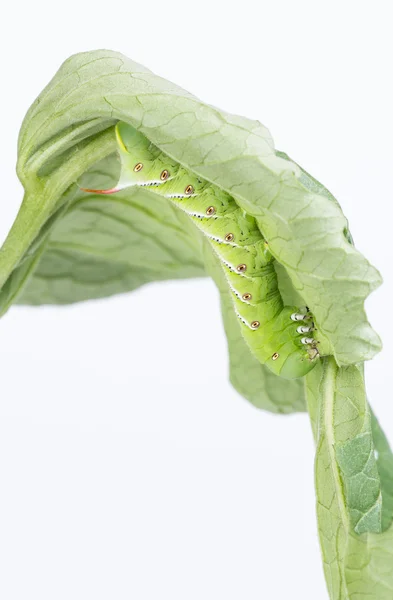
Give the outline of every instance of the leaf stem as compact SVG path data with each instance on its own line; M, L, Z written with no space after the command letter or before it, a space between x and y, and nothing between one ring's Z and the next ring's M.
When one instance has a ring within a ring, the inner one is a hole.
M94 164L113 152L116 146L113 127L76 146L74 151L65 162L61 164L55 172L46 177L40 178L34 173L30 174L26 193L14 223L0 251L0 290L14 269L36 238L42 227L53 212L59 208L58 203L59 199L70 186L76 182L80 176Z
M330 461L330 466L334 482L336 497L342 524L346 534L348 534L350 527L350 522L345 500L343 486L335 453L334 420L336 381L339 368L333 357L326 357L324 360L324 372L321 384L321 397L320 424L319 422L320 433L326 437L327 445Z

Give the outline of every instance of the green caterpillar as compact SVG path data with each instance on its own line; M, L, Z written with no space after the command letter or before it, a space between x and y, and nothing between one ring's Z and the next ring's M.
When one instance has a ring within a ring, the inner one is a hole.
M241 322L242 333L252 351L261 363L265 364L275 373L288 378L301 377L312 369L319 355L317 347L318 341L310 333L315 330L312 317L307 308L303 310L284 305L278 287L277 277L274 266L274 260L254 218L246 214L229 194L185 169L155 146L142 134L126 123L120 122L115 126L122 169L117 187L106 190L83 189L89 193L112 194L130 186L148 186L152 191L161 195L173 202L188 215L207 237L220 260L231 291L235 311Z

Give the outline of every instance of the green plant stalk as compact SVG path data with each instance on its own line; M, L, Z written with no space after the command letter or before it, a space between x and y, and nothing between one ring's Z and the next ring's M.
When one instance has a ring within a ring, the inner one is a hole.
M345 576L343 572L344 548L345 542L340 541L347 539L350 529L349 519L346 507L341 477L335 455L335 443L333 433L333 417L335 390L335 384L338 368L333 358L322 358L322 364L318 366L318 370L308 377L306 389L307 405L316 445L315 478L315 486L323 485L323 470L330 467L329 477L325 477L335 497L334 504L335 522L335 544L331 544L326 540L323 519L323 509L317 500L318 529L325 576L331 598L339 598L343 600L349 598L345 583ZM327 460L322 469L322 477L320 471L320 456L325 453ZM334 562L330 562L332 553ZM333 546L337 547L334 555Z
M36 241L43 226L52 214L60 208L58 203L70 186L74 185L78 178L93 165L114 151L116 144L112 127L76 147L71 156L61 164L54 175L37 177L34 169L31 175L27 172L24 178L24 183L26 191L16 219L0 251L0 291L11 273L16 268L31 246ZM76 185L74 191L78 190Z

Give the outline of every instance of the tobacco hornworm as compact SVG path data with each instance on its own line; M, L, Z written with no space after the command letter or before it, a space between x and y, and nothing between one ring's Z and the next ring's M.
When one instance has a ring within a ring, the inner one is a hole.
M125 122L118 122L115 128L121 162L120 178L116 187L106 190L83 189L89 193L111 194L130 186L148 186L150 190L163 196L185 211L207 238L219 258L232 294L234 309L240 320L242 332L251 350L260 361L277 374L289 378L301 377L312 369L319 355L317 347L318 341L311 332L315 330L312 316L307 308L301 309L291 306L284 306L279 290L273 257L255 219L243 211L229 194L185 169L154 145L142 134Z

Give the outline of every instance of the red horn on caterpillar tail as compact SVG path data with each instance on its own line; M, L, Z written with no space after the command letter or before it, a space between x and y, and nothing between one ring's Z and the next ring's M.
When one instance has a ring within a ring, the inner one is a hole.
M84 188L80 188L82 192L83 191L89 193L101 194L101 195L117 193L117 192L121 191L122 188L118 188L114 187L116 188L111 188L106 190L94 189Z

